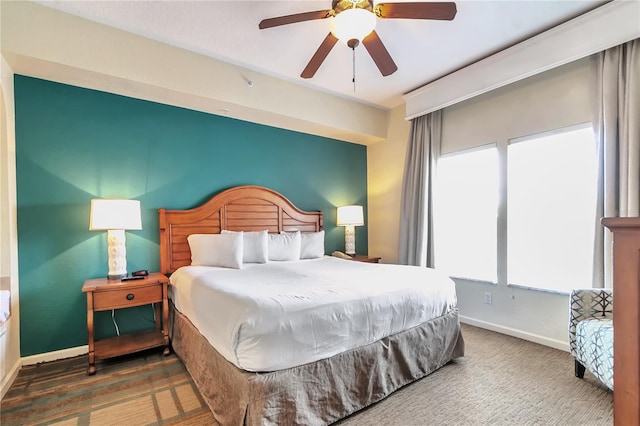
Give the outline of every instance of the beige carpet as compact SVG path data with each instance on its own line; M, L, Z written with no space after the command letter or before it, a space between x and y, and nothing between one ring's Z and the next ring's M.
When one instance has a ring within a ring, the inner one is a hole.
M612 393L587 372L583 381L573 376L573 360L567 353L470 326L462 325L467 347L467 355L425 378L405 387L384 400L338 423L339 426L380 425L612 425ZM0 405L0 424L5 425L211 425L216 423L179 360L173 355L165 357L156 351L99 362L96 376L86 376L86 356L23 368Z
M566 426L613 425L613 393L587 371L584 380L574 377L573 359L568 353L519 339L463 324L463 333L466 344L466 355L423 379L409 385L382 401L351 417L339 422L339 426L374 425L534 425L559 425Z

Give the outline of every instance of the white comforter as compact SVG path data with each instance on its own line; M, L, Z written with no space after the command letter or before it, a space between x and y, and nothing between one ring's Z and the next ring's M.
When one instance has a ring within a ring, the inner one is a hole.
M260 264L246 264L239 270L200 266L189 266L178 269L171 277L172 289L171 297L177 309L187 316L218 352L239 368L250 371L271 371L283 369L329 357L341 352L362 346L443 315L456 306L455 284L449 277L432 269L407 266L363 263L326 256L318 259Z

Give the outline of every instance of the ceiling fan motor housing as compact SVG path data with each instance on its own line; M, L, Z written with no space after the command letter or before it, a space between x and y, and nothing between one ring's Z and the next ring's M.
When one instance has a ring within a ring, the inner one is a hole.
M334 0L332 3L332 8L335 14L336 15L347 9L355 8L368 10L369 12L373 12L373 2L368 0L357 1L347 0Z

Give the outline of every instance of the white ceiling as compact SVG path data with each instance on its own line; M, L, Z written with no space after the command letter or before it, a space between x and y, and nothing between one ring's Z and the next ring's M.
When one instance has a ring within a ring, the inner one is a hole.
M457 1L457 15L453 21L437 21L398 19L378 19L376 30L398 66L398 71L387 77L382 76L364 48L356 48L356 77L355 94L352 79L352 50L341 43L335 46L312 79L301 79L299 75L329 31L329 19L304 22L263 30L257 28L262 19L303 12L330 9L331 0L268 1L184 1L180 0L164 1L89 1L41 0L37 3L250 69L368 104L390 109L403 103L402 95L463 67L606 3L606 0L509 0L499 1L475 0Z

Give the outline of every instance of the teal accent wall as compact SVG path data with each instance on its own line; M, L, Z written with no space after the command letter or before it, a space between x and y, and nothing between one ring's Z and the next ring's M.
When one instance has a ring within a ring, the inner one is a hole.
M132 98L16 75L15 84L18 247L20 295L21 355L28 356L87 344L86 315L86 295L80 291L85 279L107 276L106 232L88 230L90 199L95 198L128 198L141 200L143 230L127 232L128 270L159 270L158 208L182 209L195 207L222 190L239 185L261 185L278 191L304 210L323 210L326 235L325 251L344 250L344 230L335 226L336 206L348 204L360 204L366 207L366 146L310 135ZM116 311L116 319L121 332L150 328L154 322L151 306ZM109 311L96 316L96 331L98 338L116 334ZM365 226L357 228L357 247L366 254L367 230Z

